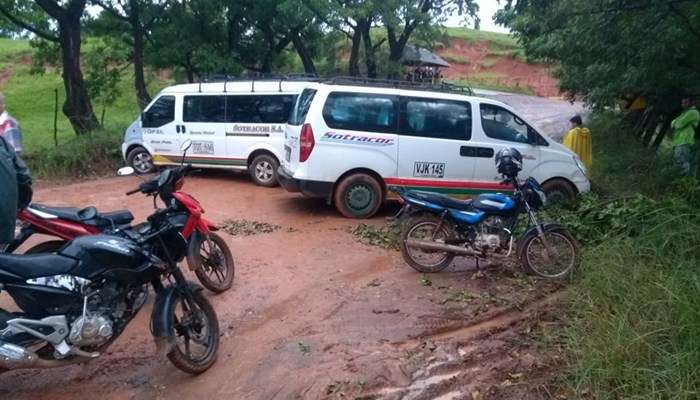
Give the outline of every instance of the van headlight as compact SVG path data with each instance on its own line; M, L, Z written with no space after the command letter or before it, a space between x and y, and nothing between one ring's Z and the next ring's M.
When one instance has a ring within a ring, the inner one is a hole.
M579 158L578 156L573 156L575 162L580 171L586 176L588 175L587 172L588 172L585 165L583 163Z

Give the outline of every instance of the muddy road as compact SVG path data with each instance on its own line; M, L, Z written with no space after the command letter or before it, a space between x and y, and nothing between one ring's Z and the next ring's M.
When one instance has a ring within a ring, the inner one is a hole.
M17 371L0 375L0 399L102 399L488 399L540 399L560 395L553 384L559 359L555 340L544 349L535 339L556 331L557 308L563 292L560 287L520 275L513 267L494 265L476 269L473 261L461 260L442 273L424 276L404 265L398 252L360 244L349 231L359 222L344 219L322 201L305 199L282 190L254 187L245 176L226 173L209 173L188 179L185 188L202 202L209 218L219 222L229 219L261 221L281 226L275 232L243 237L226 237L234 253L236 272L233 289L220 295L207 294L218 313L222 335L218 361L208 372L192 378L154 355L154 345L147 326L151 305L147 305L105 355L91 363L50 370ZM140 220L149 214L152 202L140 196L125 197L124 192L138 185L137 178L112 178L70 185L38 188L34 201L58 205L96 205L103 210L130 208ZM389 206L370 223L381 224L396 208ZM12 307L6 294L0 294L0 306Z

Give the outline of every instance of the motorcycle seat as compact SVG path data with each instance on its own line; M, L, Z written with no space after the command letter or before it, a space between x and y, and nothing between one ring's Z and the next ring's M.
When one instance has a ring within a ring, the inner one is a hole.
M112 225L117 226L126 225L132 222L134 217L129 210L121 210L100 214L96 208L91 206L81 209L70 207L55 207L38 204L31 204L29 211L35 210L47 214L66 220L99 227L107 227Z
M446 208L455 209L465 211L471 209L473 200L472 199L462 200L455 199L445 195L433 192L419 191L409 191L407 195L422 201L428 202L442 206Z
M0 254L0 282L7 282L8 280L15 280L24 281L28 279L34 278L51 276L69 273L72 269L78 265L78 261L74 259L56 254L36 254L28 255Z

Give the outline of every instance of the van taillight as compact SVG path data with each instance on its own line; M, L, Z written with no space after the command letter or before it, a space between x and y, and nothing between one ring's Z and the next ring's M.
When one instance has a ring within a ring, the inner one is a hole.
M304 162L308 159L315 145L314 136L312 128L310 124L303 124L300 135L300 152L299 161Z

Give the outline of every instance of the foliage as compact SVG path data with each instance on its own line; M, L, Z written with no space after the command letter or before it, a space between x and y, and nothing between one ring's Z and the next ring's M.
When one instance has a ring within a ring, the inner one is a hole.
M599 109L614 105L618 99L627 96L644 96L648 102L666 113L674 113L682 92L700 93L700 3L671 1L622 2L615 0L584 2L573 0L508 0L496 19L511 28L530 57L557 63L561 88L572 96L580 95L590 104Z
M386 225L380 226L362 223L352 228L351 232L356 238L360 242L367 245L378 246L386 249L395 250L399 250L399 244L402 228L402 224L396 220Z
M223 230L233 236L248 236L266 233L271 233L282 228L278 225L276 225L265 222L246 220L233 220L229 219L224 221L221 227Z
M599 177L606 176L601 182L605 196L591 195L573 210L549 210L543 218L563 222L572 228L585 245L584 261L579 279L572 288L570 323L567 329L570 382L577 395L603 399L633 398L640 399L697 399L700 382L700 372L696 367L700 357L700 299L697 295L700 285L696 267L700 264L700 188L694 179L680 178L672 169L658 167L666 164L667 154L649 156L649 150L623 132L629 130L618 117L606 114L595 118L591 126L594 137L593 181L598 183Z
M105 108L114 104L121 94L120 92L119 83L122 77L123 63L126 57L123 51L120 51L119 47L100 44L87 53L85 58L86 70L86 82L88 93L92 99L102 105L102 115L100 121L102 126L104 123Z
M120 149L121 135L111 134L104 132L98 131L76 137L56 147L47 149L41 152L33 152L23 155L34 177L46 179L66 178L71 179L101 176L112 174L122 163Z

